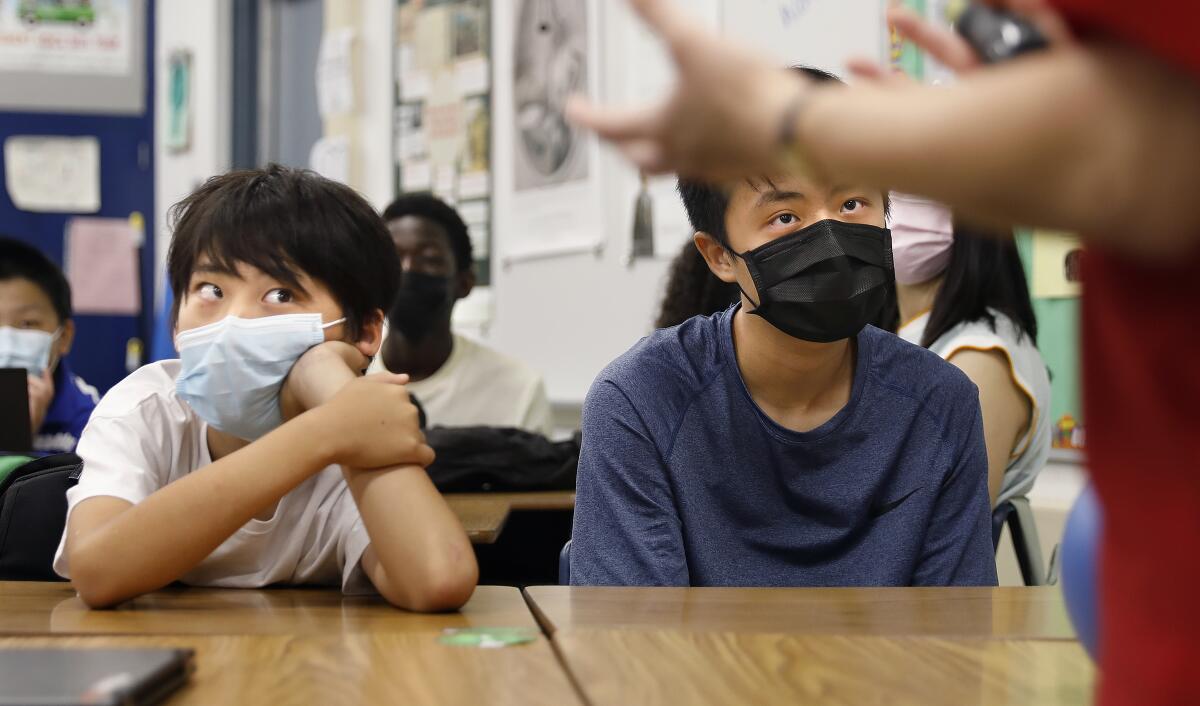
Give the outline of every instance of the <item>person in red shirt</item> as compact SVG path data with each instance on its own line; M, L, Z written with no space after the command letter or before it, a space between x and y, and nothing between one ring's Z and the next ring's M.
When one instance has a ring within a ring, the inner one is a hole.
M827 90L771 65L767 59L705 30L669 0L629 0L666 44L677 66L677 87L660 105L618 110L575 99L568 108L570 118L610 141L646 173L672 172L715 180L801 167L835 183L871 183L940 200L982 225L1027 224L1080 231L1085 235L1083 327L1084 404L1088 422L1088 463L1105 511L1100 583L1101 627L1099 704L1193 704L1199 692L1200 605L1193 597L1200 578L1200 370L1193 362L1200 352L1196 280L1200 269L1200 3L1184 0L1000 0L991 2L1032 18L1052 40L1051 49L967 73L954 87L936 88L885 79L838 91ZM929 26L914 24L910 36L965 68L976 62L965 44L922 34Z

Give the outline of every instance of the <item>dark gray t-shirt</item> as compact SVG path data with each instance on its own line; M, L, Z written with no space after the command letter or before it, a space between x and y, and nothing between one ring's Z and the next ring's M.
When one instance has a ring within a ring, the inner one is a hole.
M857 337L857 357L850 402L831 419L812 431L799 433L777 425L753 402L737 367L731 325L737 307L711 317L696 317L675 328L656 331L610 365L595 381L586 399L570 566L573 585L820 586L995 585L997 580L992 546L984 437L976 387L963 373L933 353L869 326Z

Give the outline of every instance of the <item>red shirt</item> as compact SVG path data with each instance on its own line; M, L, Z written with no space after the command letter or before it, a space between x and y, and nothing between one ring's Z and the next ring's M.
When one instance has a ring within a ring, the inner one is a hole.
M1200 703L1200 471L1200 253L1170 266L1149 266L1093 248L1084 260L1083 340L1084 400L1089 466L1106 513L1100 572L1101 684L1098 702L1101 706ZM1200 79L1200 4L1193 0L1053 0L1083 37L1102 35L1142 48L1183 70L1180 80ZM1196 208L1191 202L1178 208Z

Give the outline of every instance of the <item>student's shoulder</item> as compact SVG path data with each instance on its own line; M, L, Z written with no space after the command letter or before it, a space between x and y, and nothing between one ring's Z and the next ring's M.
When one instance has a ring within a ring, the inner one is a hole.
M710 316L697 316L677 326L658 330L643 338L604 369L593 384L594 393L606 387L618 390L633 403L656 403L689 398L705 386L719 373L724 364L721 341L728 311Z
M871 348L871 373L878 382L893 393L915 400L937 412L959 410L965 406L977 405L977 387L960 369L944 360L937 354L920 346L904 340L893 334L873 327L867 327L863 333Z
M148 364L134 372L117 384L102 397L93 414L93 418L116 418L123 417L148 408L154 408L161 412L175 412L180 415L187 416L187 408L175 393L175 382L180 370L180 362L176 360L166 360Z

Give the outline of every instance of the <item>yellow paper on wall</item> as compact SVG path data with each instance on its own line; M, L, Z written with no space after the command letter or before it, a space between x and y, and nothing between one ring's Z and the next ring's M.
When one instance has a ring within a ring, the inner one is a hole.
M1039 230L1033 232L1032 294L1033 298L1061 298L1078 297L1081 291L1078 272L1082 243L1077 235L1063 232Z

